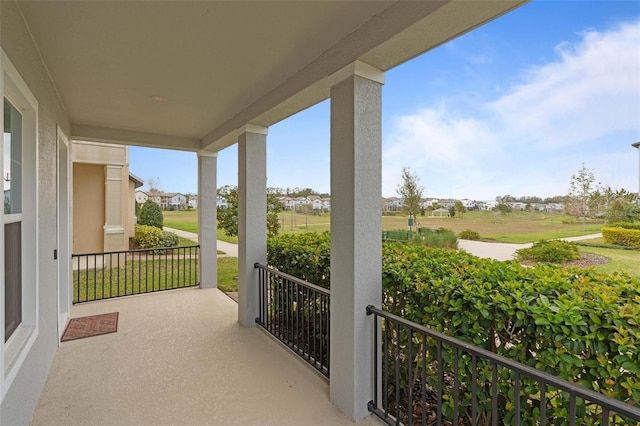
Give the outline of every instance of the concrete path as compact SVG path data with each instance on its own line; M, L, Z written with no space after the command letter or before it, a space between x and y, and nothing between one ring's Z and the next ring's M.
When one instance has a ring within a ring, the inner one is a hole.
M519 244L503 243L497 243L477 241L460 239L458 243L459 248L464 250L478 257L499 260L511 260L515 258L516 251L523 248L531 247L532 243ZM238 245L218 240L217 243L219 250L223 251L229 256L238 257ZM198 235L190 232L164 227L165 230L173 232L182 237L198 242ZM602 238L602 233L574 237L560 238L560 240L569 241L577 241L598 238Z
M464 250L478 257L499 260L511 260L515 258L516 251L523 248L531 247L533 243L518 244L485 242L460 239L458 243L459 248ZM601 233L596 234L574 237L560 238L560 240L567 241L578 241L603 237Z
M238 245L219 240L217 240L217 246L218 250L225 252L227 256L234 257L238 257ZM164 227L163 229L166 231L172 232L176 234L181 237L188 239L195 242L198 242L198 234L186 231L184 231L172 228Z

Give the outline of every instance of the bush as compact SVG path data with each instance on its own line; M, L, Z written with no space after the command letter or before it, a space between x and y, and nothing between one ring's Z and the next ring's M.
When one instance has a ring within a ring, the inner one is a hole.
M154 248L161 247L161 244L163 235L163 231L156 227L145 225L135 224L135 235L133 239L133 243L135 247L142 249L150 249Z
M608 227L603 227L602 232L604 241L610 244L614 244L632 248L636 249L640 249L640 229L631 229Z
M533 247L521 249L516 251L517 256L519 260L541 262L562 263L580 258L578 248L574 243L558 240L542 240L533 244Z
M549 263L526 268L516 261L502 262L478 258L467 253L403 243L383 243L382 275L383 309L417 323L612 397L637 406L640 401L640 279L621 274L610 275L590 269L563 268ZM326 288L330 288L330 241L328 233L284 235L268 241L268 263L280 270ZM567 412L556 398L548 399L547 410L555 424L566 424ZM523 380L521 390L523 404L539 405L539 386ZM511 376L500 377L498 391L504 396L513 391L514 382ZM471 381L471 365L467 362L460 362L460 383ZM420 365L413 364L412 371L429 368L426 377L436 380L439 373L430 370L434 364ZM461 392L460 407L470 407L469 394ZM490 387L483 376L479 374L479 389ZM399 342L400 346L408 345L408 336L402 335ZM407 371L407 360L403 358L400 370ZM443 349L445 359L452 359L452 354ZM569 404L565 395L556 397L563 399L565 408ZM431 342L426 350L436 352ZM502 401L500 410L508 410ZM509 399L501 396L500 401Z
M478 232L471 230L467 229L462 231L458 234L459 239L474 240L480 240L480 235Z
M150 226L158 228L162 231L163 225L163 216L162 211L159 205L151 200L147 200L142 207L138 218L138 224L143 225Z
M640 230L640 223L622 222L617 222L609 225L607 227L619 228L630 229Z
M179 239L178 235L172 232L164 231L162 231L161 241L160 243L160 247L177 247L179 244Z
M383 244L383 309L409 320L581 385L636 406L640 401L640 321L640 280L621 274L607 275L591 269L566 269L548 264L527 268L514 261L502 262L477 258L469 254L397 243ZM539 405L539 386L522 382L523 404ZM558 401L549 401L547 409L555 424L566 424L567 412ZM513 377L505 376L498 381L498 392L504 396L513 391ZM470 363L460 363L460 383L469 382L472 373ZM461 392L460 406L470 406L469 396ZM427 377L438 378L437 371L427 364ZM488 381L479 383L479 389L491 389ZM406 336L400 338L400 346L409 345ZM449 350L442 357L450 360L452 355ZM413 364L412 369L416 373L422 366ZM501 410L508 411L507 407L501 404ZM405 364L399 371L407 371ZM435 352L435 346L426 349Z
M267 239L267 262L269 266L306 281L328 289L330 285L330 236L328 232L320 233L285 234Z

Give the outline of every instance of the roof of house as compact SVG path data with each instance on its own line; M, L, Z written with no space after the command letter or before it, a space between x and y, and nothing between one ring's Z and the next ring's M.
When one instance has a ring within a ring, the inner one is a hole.
M134 188L138 188L144 185L144 181L140 178L133 174L134 173L129 172L129 180L133 182L134 182Z

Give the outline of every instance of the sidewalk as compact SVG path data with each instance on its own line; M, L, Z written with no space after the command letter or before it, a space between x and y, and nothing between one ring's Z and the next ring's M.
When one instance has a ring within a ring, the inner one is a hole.
M224 252L227 256L234 257L238 257L238 248L237 244L230 243L219 240L217 240L217 249ZM198 234L190 232L180 230L172 228L164 227L163 229L166 231L175 233L179 236L190 240L198 243Z
M459 248L464 250L473 255L483 258L488 258L498 260L511 260L515 258L516 251L523 248L527 248L532 246L532 243L518 244L485 242L460 239L458 243ZM596 234L574 237L560 238L560 240L567 241L578 241L603 237L601 233Z

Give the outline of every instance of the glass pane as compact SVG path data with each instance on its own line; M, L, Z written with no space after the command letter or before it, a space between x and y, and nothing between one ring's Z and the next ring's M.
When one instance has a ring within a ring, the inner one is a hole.
M4 99L4 122L3 145L4 160L3 165L4 213L8 214L21 213L21 195L22 173L22 152L21 148L22 128L22 116L18 110L6 99Z
M22 291L21 274L22 270L21 261L21 222L16 222L5 225L5 239L4 237L5 250L5 343L22 321Z

